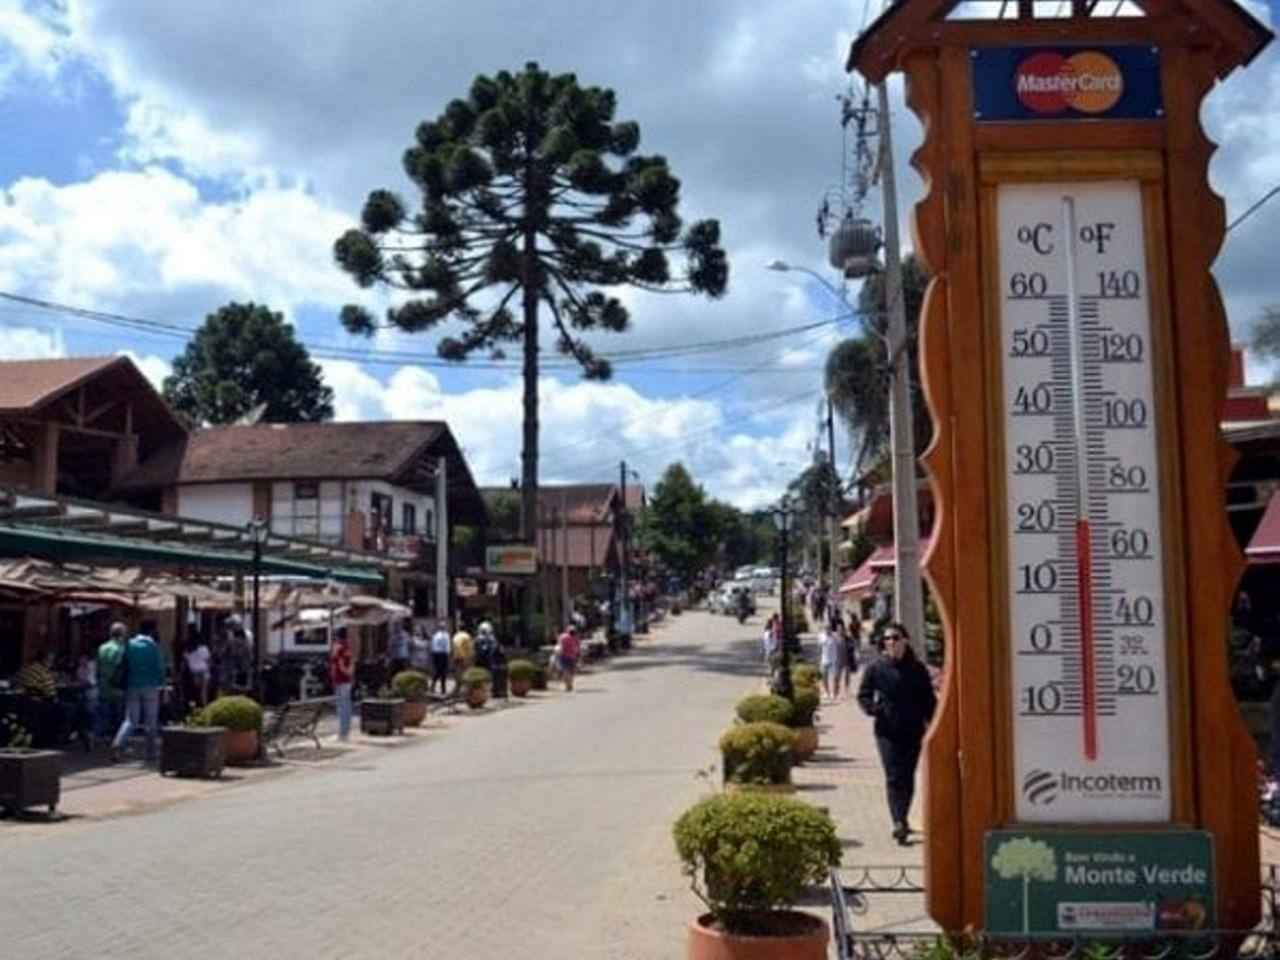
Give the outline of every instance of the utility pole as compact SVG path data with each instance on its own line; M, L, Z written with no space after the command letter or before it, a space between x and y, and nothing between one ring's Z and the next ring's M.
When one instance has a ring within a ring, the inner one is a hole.
M828 395L826 425L827 431L829 460L831 469L831 477L834 483L831 493L828 521L829 527L829 571L828 582L832 589L838 589L837 583L840 567L837 555L837 538L839 527L840 492L839 475L836 465L835 438L833 408L832 400Z
M628 544L626 490L627 467L624 459L620 463L620 474L618 519L620 556L619 571L619 591L618 608L615 615L615 621L618 633L628 634L632 631L628 576Z
M567 491L562 488L560 496L561 555L561 627L567 626L570 621L570 610L568 576L569 540L567 518Z
M896 562L895 617L906 629L917 652L923 652L923 597L921 580L916 471L910 368L903 287L896 189L887 83L878 85L880 149L880 174L882 178L885 264L885 298L888 315L887 341L891 382L890 437L892 460L893 514Z

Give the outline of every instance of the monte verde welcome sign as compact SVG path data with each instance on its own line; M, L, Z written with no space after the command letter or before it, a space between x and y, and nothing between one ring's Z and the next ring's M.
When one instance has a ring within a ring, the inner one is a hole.
M989 832L986 843L988 880L987 929L992 933L1059 932L1074 934L1211 929L1214 925L1213 852L1211 836L1203 831L1122 832L1093 833L1001 830Z

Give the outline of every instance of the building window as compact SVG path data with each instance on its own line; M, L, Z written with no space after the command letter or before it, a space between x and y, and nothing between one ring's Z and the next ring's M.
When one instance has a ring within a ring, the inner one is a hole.
M416 516L416 508L413 504L407 503L402 504L402 533L409 535L417 533Z
M370 502L370 531L373 549L383 550L386 546L385 536L392 531L393 501L391 496L376 492L372 492Z
M315 539L319 537L319 485L314 482L296 482L294 486L294 535L304 538Z

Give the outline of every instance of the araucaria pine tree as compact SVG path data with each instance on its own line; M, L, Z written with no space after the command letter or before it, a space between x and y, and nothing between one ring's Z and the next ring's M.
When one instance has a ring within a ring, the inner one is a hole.
M363 207L361 228L347 231L335 244L336 261L363 287L387 286L409 294L388 311L383 325L359 305L344 307L341 322L352 332L370 334L380 325L418 333L451 321L437 348L441 358L462 361L478 351L500 359L505 343L520 343L523 353L522 537L535 543L537 511L539 321L546 315L557 351L576 361L587 378L606 379L612 368L581 336L588 331L624 332L629 322L628 310L611 291L624 285L657 292L696 292L719 298L726 288L728 270L716 220L699 221L685 229L678 214L679 184L662 157L637 155L640 133L637 123L616 121L613 91L581 86L574 74L551 75L530 62L521 72L476 77L467 98L452 101L437 119L421 123L403 158L403 168L423 196L414 210L391 190L373 190ZM526 630L533 594L526 590Z

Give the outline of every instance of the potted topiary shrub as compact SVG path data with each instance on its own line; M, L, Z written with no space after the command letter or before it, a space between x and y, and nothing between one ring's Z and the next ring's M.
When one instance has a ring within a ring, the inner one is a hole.
M830 869L840 864L841 847L828 814L793 798L750 794L721 794L699 802L680 817L673 830L676 849L696 893L709 909L689 924L687 960L728 960L767 957L773 960L826 960L829 933L825 920L792 909L809 886L824 883Z
M820 697L817 687L809 685L795 685L791 702L792 712L786 723L794 731L796 758L798 762L806 761L813 756L819 746L819 734L814 722L820 703Z
M258 756L260 735L263 725L263 709L254 699L242 695L219 696L199 711L193 725L207 727L223 727L226 731L224 741L226 762L232 764L246 762Z
M508 668L511 693L517 697L526 697L534 685L539 669L533 662L523 659L518 659L510 662ZM545 690L545 672L543 676Z
M532 678L532 685L531 689L534 691L546 691L548 688L548 669L546 663L534 663L535 671Z
M31 748L32 736L12 715L0 716L0 809L13 814L34 806L45 806L49 815L55 814L60 798L60 780L62 769L62 754L57 751Z
M407 726L416 727L421 725L427 714L427 700L430 688L430 680L425 673L414 669L407 669L394 674L390 685L393 696L404 700L404 722Z
M821 675L819 668L811 663L802 662L792 664L791 675L793 687L810 687L817 689L820 683Z
M754 694L741 699L736 706L736 713L739 720L745 723L768 722L785 725L790 723L793 712L793 704L784 697L771 694Z
M790 791L790 770L795 761L793 732L782 724L767 722L737 724L721 737L719 744L722 757L724 781L728 790Z
M481 709L489 699L491 678L489 671L480 667L470 667L462 673L462 684L465 692L466 702L471 709Z

